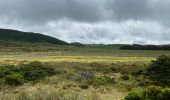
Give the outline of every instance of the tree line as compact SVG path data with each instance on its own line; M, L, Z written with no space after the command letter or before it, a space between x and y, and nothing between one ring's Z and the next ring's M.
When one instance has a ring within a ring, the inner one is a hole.
M125 50L170 50L170 45L142 45L135 44L131 45L122 45L120 48L120 49Z

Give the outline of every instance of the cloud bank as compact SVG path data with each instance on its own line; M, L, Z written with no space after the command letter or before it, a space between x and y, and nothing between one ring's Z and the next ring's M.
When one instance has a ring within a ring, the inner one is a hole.
M57 38L64 40L68 42L96 43L102 43L106 44L117 43L128 43L133 44L131 43L148 44L166 44L170 43L170 19L169 21L170 15L170 0L89 0L29 0L1 0L0 3L0 28L9 28L16 29L24 31L28 31L39 32L56 37Z

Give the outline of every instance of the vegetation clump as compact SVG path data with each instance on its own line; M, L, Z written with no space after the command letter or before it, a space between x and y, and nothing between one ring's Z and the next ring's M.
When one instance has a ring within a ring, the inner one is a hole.
M24 78L22 74L18 73L11 73L11 74L6 76L5 78L5 82L9 85L15 85L13 86L22 85L24 82Z
M139 93L134 92L130 92L125 98L124 100L169 100L170 96L170 88L164 88L155 86L151 86L145 89Z
M125 76L124 74L121 78L124 80L129 80L129 76L125 74Z
M80 87L82 89L88 89L89 87L89 85L84 83L85 84L81 84Z
M160 85L166 86L170 86L170 57L168 57L164 55L159 57L158 57L156 61L152 61L152 64L150 64L148 70L147 68L147 73L146 73L149 77L149 79L156 83L158 83Z
M102 76L94 78L94 86L98 86L107 84L111 84L115 83L115 82L114 78L113 78L106 76Z
M130 92L125 98L125 100L141 100L139 95L138 94L134 92Z
M54 69L49 67L50 66L44 66L42 63L38 62L33 62L26 64L22 64L15 66L9 65L11 66L4 66L0 67L0 77L3 79L5 79L5 82L10 85L22 85L24 82L33 81L39 80L45 78L45 77L55 75L56 73Z

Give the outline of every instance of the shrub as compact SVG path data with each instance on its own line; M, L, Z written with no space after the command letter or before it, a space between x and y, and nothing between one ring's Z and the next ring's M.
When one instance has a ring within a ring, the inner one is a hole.
M30 81L38 80L42 79L47 76L48 76L47 72L43 70L33 70L31 71L27 71L23 72L23 77L24 75L25 80Z
M125 100L141 100L140 96L136 93L134 92L130 92L125 98Z
M170 96L170 88L164 88L155 86L151 86L147 88L140 92L140 94L139 94L135 92L130 92L125 98L125 100L169 100Z
M18 72L16 66L10 65L4 65L6 66L1 66L0 69L0 77L4 77L10 74L12 73L10 72Z
M114 78L111 78L107 76L103 76L95 78L94 79L94 85L97 86L108 84L111 84L115 82Z
M94 85L96 86L103 85L107 83L105 79L105 77L97 77L99 78L95 78L94 81Z
M152 86L148 87L148 88L144 90L142 97L143 99L152 100L163 100L162 96L163 98L162 92L162 88L154 86Z
M123 75L121 78L124 80L129 80L129 76L127 75Z
M11 73L11 74L5 77L5 82L9 85L16 85L14 86L18 85L22 85L24 83L24 79L22 75L19 73Z
M109 69L113 72L116 72L117 70L118 69L114 66L113 66Z
M162 90L163 100L169 100L170 98L170 88L165 88L167 89Z
M4 78L7 84L15 85L18 85L23 83L23 79L25 82L39 80L44 78L48 76L51 76L56 74L56 71L52 68L51 68L48 66L44 66L42 63L38 62L30 62L32 63L24 64L20 64L16 66L12 65L4 66L0 67L0 76L3 80Z
M136 70L132 72L132 75L137 76L142 74L143 70Z
M88 89L89 88L88 84L81 84L80 87L82 89Z
M168 57L164 55L159 57L158 57L156 61L152 61L152 63L147 70L147 74L145 75L148 75L151 80L160 84L161 85L166 86L170 86L170 57Z

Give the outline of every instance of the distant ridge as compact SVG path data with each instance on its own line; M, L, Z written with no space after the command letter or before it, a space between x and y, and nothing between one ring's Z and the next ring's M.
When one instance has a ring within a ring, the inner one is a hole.
M65 45L69 44L66 42L53 37L45 35L38 33L28 32L24 32L16 30L6 29L1 29L0 27L0 40L7 41L21 42L25 42L38 43L49 43L54 44Z

